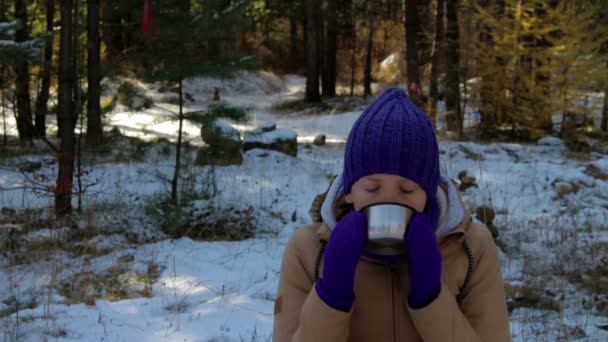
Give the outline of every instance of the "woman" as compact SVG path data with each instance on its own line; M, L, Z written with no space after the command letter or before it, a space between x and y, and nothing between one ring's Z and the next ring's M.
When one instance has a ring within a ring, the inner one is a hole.
M273 341L509 341L510 336L503 281L496 246L487 228L472 221L456 189L449 179L440 175L438 144L432 125L426 116L402 90L390 88L382 93L362 114L354 124L346 143L343 172L331 185L327 192L316 199L311 212L316 222L297 229L289 240L283 257L276 304ZM360 211L369 204L391 202L409 206L416 211L403 238L408 247L403 254L390 256L378 255L366 249L367 237L366 218Z

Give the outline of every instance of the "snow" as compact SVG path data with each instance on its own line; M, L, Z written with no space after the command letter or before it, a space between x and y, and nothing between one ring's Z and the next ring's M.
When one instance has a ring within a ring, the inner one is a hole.
M222 136L230 139L236 141L240 141L240 135L238 131L228 122L224 120L220 119L215 119L214 122L214 126L218 128L222 132Z
M538 142L538 145L549 146L554 146L563 147L564 143L562 140L556 137L543 137L545 138L541 138Z
M272 334L273 310L282 253L290 234L299 226L309 221L308 210L313 197L326 189L330 177L340 171L344 145L350 129L360 112L333 113L321 115L275 114L269 109L273 104L298 98L302 95L304 79L296 76L280 78L268 73L245 73L233 80L199 78L186 81L186 90L197 99L186 109L198 110L208 105L215 86L221 88L222 100L230 104L252 106L251 119L246 125L222 121L244 134L271 122L280 127L259 137L292 137L297 134L299 143L311 142L318 134L326 134L328 144L322 147L300 145L297 158L273 151L256 149L245 152L243 164L213 168L195 166L191 171L191 191L202 192L203 185L213 176L218 186L218 196L191 202L189 210L195 213L210 207L218 210L253 208L257 216L256 224L261 231L253 238L241 241L194 241L188 238L170 239L153 229L154 224L140 213L151 199L166 193L167 185L160 180L172 176L173 157L161 155L139 161L88 165L92 172L84 179L92 184L82 200L90 205L97 224L109 226L111 230L83 242L94 246L103 253L89 255L58 249L37 261L9 267L9 259L0 255L0 313L11 307L11 296L22 303L19 314L0 315L0 334L3 339L38 340L131 341L220 341L269 340ZM584 341L606 341L608 332L599 327L608 325L608 318L582 303L591 300L596 293L565 280L559 272L590 268L599 263L608 242L608 181L588 176L586 165L594 165L607 173L608 155L593 154L590 161L569 159L562 154L563 145L553 138L545 138L537 144L498 143L490 144L449 141L440 141L442 171L453 178L462 170L476 179L477 186L462 192L468 208L491 204L497 211L495 223L507 248L500 255L504 281L517 286L538 286L559 296L563 309L561 313L541 308L516 308L509 317L514 341L563 339L565 330L577 328L585 333ZM125 273L130 277L147 272L150 265L158 265L159 277L151 286L150 296L113 301L98 299L93 303L72 302L52 286L82 274L104 275L110 267L123 265L120 260L127 260ZM168 103L140 112L124 112L119 108L108 116L109 123L129 135L148 140L164 137L175 142L177 122L169 121L178 108ZM21 190L0 191L0 207L5 208L52 208L52 197ZM14 167L24 160L37 161L43 156L34 154L0 162L0 188L15 188L25 184L23 175ZM31 244L68 233L44 226L27 234ZM202 143L199 126L184 123L192 144ZM40 174L49 176L51 186L56 175L52 164L43 163ZM568 184L577 190L561 196L554 190L558 183ZM8 223L0 226L0 236L11 229L26 229ZM156 85L143 85L151 96L159 95ZM475 122L471 107L468 122Z

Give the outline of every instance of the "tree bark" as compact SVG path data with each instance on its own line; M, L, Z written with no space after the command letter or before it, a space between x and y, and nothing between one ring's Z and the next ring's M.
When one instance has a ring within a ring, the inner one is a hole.
M73 69L72 73L74 81L73 86L73 96L74 104L72 117L74 122L74 127L75 127L82 111L82 107L83 101L81 93L80 76L80 53L79 48L80 50L79 35L80 37L79 24L80 0L73 0L73 24L72 29L73 49L73 55L72 59L73 63Z
M368 33L366 51L366 58L364 72L364 96L370 95L372 94L371 87L372 57L373 51L373 37L375 29L375 16L373 12L373 6L371 0L367 0L368 24Z
M182 133L183 119L184 121L183 112L183 81L181 78L178 82L179 102L179 115L178 119L179 123L178 133L178 137L176 145L176 158L174 171L174 175L172 180L171 195L171 199L174 204L178 204L178 181L180 172L181 164Z
M29 66L27 60L23 59L16 63L15 67L16 81L15 87L17 100L17 125L20 141L30 141L33 137L33 126L29 82L30 81ZM29 40L27 12L27 5L25 0L15 0L15 16L22 24L20 28L15 31L15 42L23 42Z
M604 86L604 98L602 114L601 125L601 130L606 132L607 130L608 132L608 80ZM608 24L608 0L605 0L605 24ZM608 60L607 63L606 67L608 68Z
M320 14L321 8L321 0L306 0L307 32L307 76L305 96L305 102L320 102L319 82L320 60L321 60L319 43L320 37L319 27L321 18Z
M35 111L35 136L46 137L46 115L48 110L47 105L50 92L51 76L52 68L53 46L54 41L53 34L55 7L55 0L46 0L46 32L51 36L47 38L44 50L44 57L41 75L41 88L36 100Z
M408 84L414 83L420 86L420 81L417 44L419 28L417 8L417 0L404 0L404 22L406 41L406 55L407 77Z
M289 62L288 67L290 72L296 72L298 63L297 64L298 58L298 44L297 37L298 39L297 28L297 17L295 13L289 13L289 22L290 26L289 35L290 38L289 43Z
M102 39L106 47L106 60L110 63L116 63L119 56L122 50L121 33L122 28L120 14L116 6L114 1L106 1L102 1L101 11L102 19Z
M436 120L437 104L439 96L438 87L439 86L438 79L440 72L441 58L444 52L443 46L444 36L444 10L445 4L444 0L437 0L437 9L435 23L434 43L432 59L430 85L429 89L430 97L428 113L431 121L435 126Z
M354 96L354 88L355 84L356 68L357 65L356 60L356 45L357 39L356 30L353 29L350 49L351 47L351 75L350 92L350 96ZM355 21L353 17L353 26Z
M323 54L325 61L324 66L323 79L323 96L334 97L336 93L336 71L337 37L337 11L336 0L327 0L327 19L326 34L324 42L325 44L324 54Z
M73 92L75 80L72 72L73 64L73 50L72 24L73 0L61 0L61 16L62 20L61 25L59 67L58 115L58 120L60 144L59 150L57 156L59 166L58 170L57 185L55 191L55 213L57 217L62 217L72 212L72 206L71 202L73 182L75 141L74 128L75 123L74 116L74 111Z
M604 92L604 97L602 114L601 125L601 130L606 131L608 131L608 84L607 84L603 87L605 87ZM608 69L608 65L607 63L607 67Z
M96 146L102 142L102 134L101 111L100 105L101 87L100 83L102 78L101 71L100 39L99 32L99 0L88 0L87 17L87 76L88 80L87 107L87 126L86 135L87 143L91 146Z
M445 91L446 99L446 122L448 130L456 132L461 136L463 132L463 123L460 105L460 86L459 67L460 63L459 52L459 35L458 12L458 1L447 1L446 11L447 27L446 37L447 41L446 56L446 62L447 66L446 75L446 87Z
M433 41L430 32L433 32L433 19L431 6L432 0L417 0L416 9L417 18L416 23L416 35L417 39L416 43L416 47L418 55L418 62L419 68L429 62L432 57L432 51Z

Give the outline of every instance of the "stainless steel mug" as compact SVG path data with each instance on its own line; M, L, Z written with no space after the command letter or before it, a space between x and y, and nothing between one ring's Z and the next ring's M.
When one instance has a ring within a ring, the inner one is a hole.
M368 228L368 240L367 249L371 252L380 255L396 255L406 253L406 246L404 238L408 224L416 212L413 208L402 204L394 203L377 203L365 207L360 211L366 216Z

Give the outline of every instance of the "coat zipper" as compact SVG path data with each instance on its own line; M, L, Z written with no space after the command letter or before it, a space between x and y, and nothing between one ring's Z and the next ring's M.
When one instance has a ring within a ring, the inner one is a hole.
M396 321L395 316L396 316L395 309L394 287L394 278L396 267L397 265L394 263L390 263L389 266L390 271L391 291L391 298L392 312L393 334L393 341L397 341L396 325Z

